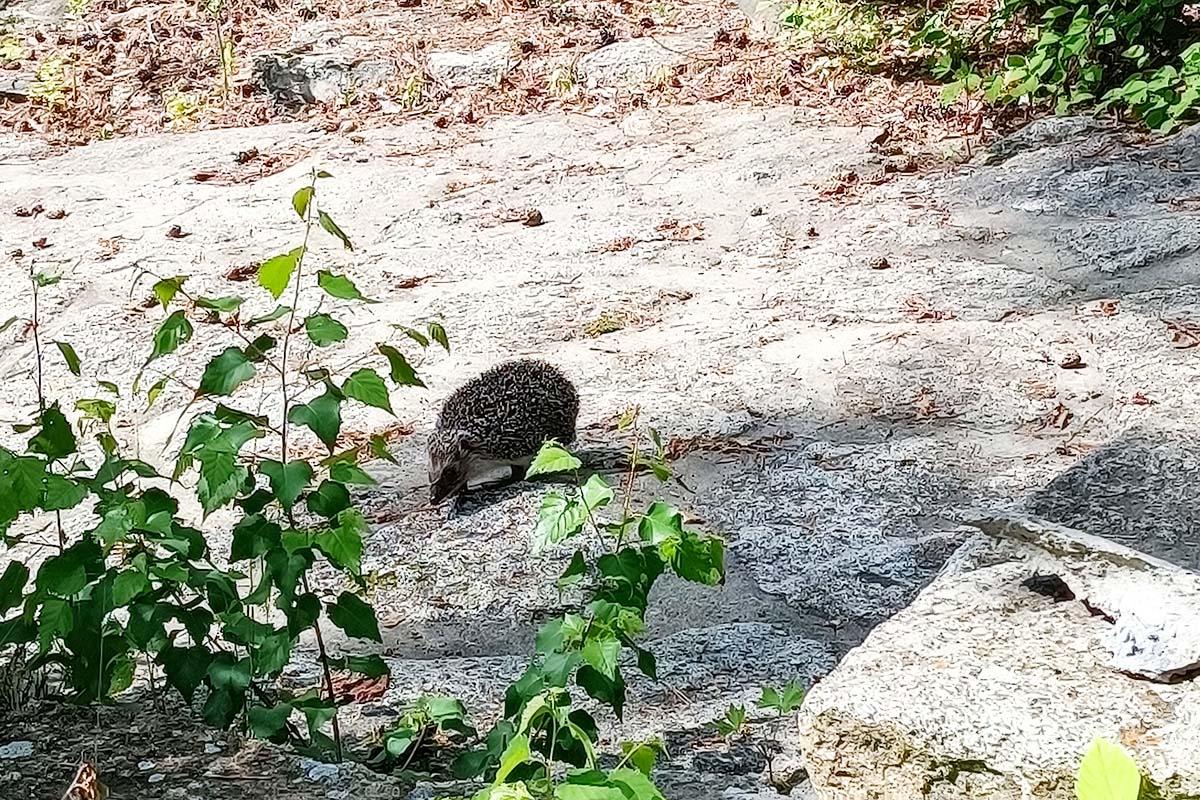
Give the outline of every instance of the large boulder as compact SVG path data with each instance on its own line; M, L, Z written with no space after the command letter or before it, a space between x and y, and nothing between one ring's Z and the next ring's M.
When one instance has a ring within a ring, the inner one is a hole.
M1200 797L1200 681L1192 680L1200 663L1200 646L1195 619L1200 610L1200 575L1077 531L1033 520L986 520L976 524L993 536L973 538L913 604L879 627L810 693L801 713L800 744L817 796L823 800L914 798L1071 799L1080 758L1095 737L1105 736L1126 746L1163 799Z

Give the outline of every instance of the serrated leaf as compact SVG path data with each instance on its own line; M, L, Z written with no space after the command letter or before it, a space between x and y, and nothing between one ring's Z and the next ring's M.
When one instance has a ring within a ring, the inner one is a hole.
M189 276L176 276L169 278L161 279L154 284L152 288L153 293L165 310L166 308L182 288Z
M534 534L534 551L540 551L552 545L558 544L580 532L587 517L587 510L583 503L574 497L569 497L561 493L552 491L547 494L541 503Z
M331 296L339 299L358 300L369 303L377 302L363 296L351 279L335 274L328 270L321 270L317 272L318 286Z
M251 734L255 738L270 740L279 740L287 736L287 724L293 710L290 705L283 703L270 708L262 706L252 706L247 710L246 721Z
M683 530L682 515L678 510L666 503L660 502L654 502L643 517L639 520L638 529L640 538L648 544L657 545L666 540L681 537Z
M159 327L154 335L152 352L146 363L146 365L161 357L175 352L182 345L191 339L194 329L182 310L177 310L167 317Z
M560 591L571 586L579 584L587 575L587 565L583 553L577 550L567 568L556 581L556 588Z
M81 376L81 362L74 348L68 342L55 341L54 343L64 358L71 373L76 376Z
M286 629L278 631L263 639L254 655L255 668L260 674L274 674L286 667L290 659L293 645L293 638Z
M582 466L582 462L559 444L553 441L548 441L543 444L527 470L526 479L538 475L577 471Z
M351 592L343 592L335 603L327 608L327 613L331 622L352 638L359 638L381 643L381 637L375 613L372 607Z
M242 693L249 688L252 677L252 670L249 658L235 659L230 653L217 653L207 671L214 690L227 690L233 693Z
M253 364L242 351L235 347L228 347L208 364L200 380L199 395L230 396L238 386L255 375L256 371Z
M326 446L331 452L339 434L341 425L340 407L341 399L328 385L324 393L306 404L293 407L289 413L288 419L291 423L308 427Z
M315 544L334 564L346 570L352 575L358 576L361 571L361 559L363 551L363 537L367 530L367 523L360 512L352 508L341 511L336 518L336 524L316 536Z
M317 313L305 318L305 330L308 337L314 344L320 347L325 347L337 342L344 341L348 335L348 330L342 323L327 314Z
M653 770L658 758L663 753L663 747L661 741L657 740L642 742L621 742L621 749L623 760L632 765L644 775L649 776Z
M373 370L369 368L361 368L350 375L343 384L342 391L345 396L352 398L366 405L384 410L394 415L391 405L388 390L382 378Z
M330 480L324 480L306 499L306 507L312 513L330 519L351 506L349 491L340 483Z
M292 201L292 205L297 214L301 219L305 219L309 208L310 203L315 191L312 186L306 186L296 191L293 196Z
M1138 800L1142 778L1137 765L1123 748L1104 738L1096 738L1084 756L1079 768L1076 783L1077 800Z
M199 297L195 302L196 306L204 309L224 313L230 313L236 311L244 302L243 298L236 296L226 296L217 298Z
M230 559L232 563L264 555L279 545L282 531L279 525L264 518L258 514L250 514L238 522L233 529Z
M113 603L118 607L126 606L140 594L151 587L148 578L138 570L126 570L117 574L113 586Z
M285 465L275 460L264 460L259 467L259 471L266 476L276 499L286 511L290 511L313 477L312 469L306 461L298 460L290 461Z
M289 306L277 305L273 311L265 315L253 318L245 323L247 327L251 327L255 326L276 320L290 313L292 309Z
M592 474L581 488L581 496L588 509L593 512L606 506L614 499L614 492L599 474Z
M258 269L257 278L260 285L269 291L274 299L278 300L288 285L304 251L304 247L298 247L284 254L278 255L263 263Z
M319 222L322 228L342 242L344 248L353 252L354 248L349 238L339 227L329 214L323 211L319 211L318 216Z
M371 454L376 458L382 459L395 464L399 463L395 457L391 454L387 440L381 435L372 435L369 441L369 446Z
M586 641L582 649L582 655L585 661L610 680L615 678L621 647L620 641L615 638L603 639L591 638Z
M390 378L399 386L413 386L425 388L424 384L402 353L392 346L385 344L377 344L377 351L388 359L390 370Z

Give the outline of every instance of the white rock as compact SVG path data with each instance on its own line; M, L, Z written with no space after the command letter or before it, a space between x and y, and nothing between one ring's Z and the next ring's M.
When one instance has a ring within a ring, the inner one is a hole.
M33 755L34 749L32 741L18 740L0 745L0 759L8 759L27 758Z
M154 761L144 760L137 764L139 771L149 771L154 769L156 765Z
M148 776L148 782L151 784L156 784L161 782L165 779L165 775L161 773L156 773Z
M497 42L473 52L451 51L432 51L427 55L426 68L432 78L450 88L460 88L486 86L495 82L508 65L510 48L506 42Z

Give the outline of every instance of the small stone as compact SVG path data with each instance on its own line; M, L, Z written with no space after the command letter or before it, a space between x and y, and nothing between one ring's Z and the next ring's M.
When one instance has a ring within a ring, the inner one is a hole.
M763 208L760 206L756 206L750 210L749 215L752 217L756 217L761 216L765 213Z
M165 780L165 775L161 773L154 773L148 777L148 782L151 784L156 784L161 782Z
M1065 356L1060 363L1060 368L1070 370L1081 369L1087 367L1079 353L1072 352Z
M888 269L892 266L886 257L880 256L876 256L868 259L867 266L873 270L884 270Z
M138 763L138 769L143 772L153 770L156 765L154 761L145 760Z
M205 744L204 750L205 754L211 755L220 753L222 748L218 745L210 742Z
M34 749L32 741L19 740L0 745L0 759L8 759L27 758L33 755Z

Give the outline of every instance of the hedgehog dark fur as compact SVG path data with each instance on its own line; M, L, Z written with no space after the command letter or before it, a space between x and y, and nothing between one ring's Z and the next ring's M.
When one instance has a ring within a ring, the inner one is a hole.
M471 476L472 469L483 464L509 464L515 467L533 457L548 438L569 445L574 439L579 407L578 393L572 383L554 366L540 360L520 359L501 364L484 372L455 391L445 401L429 443L431 500L437 502L463 488Z

